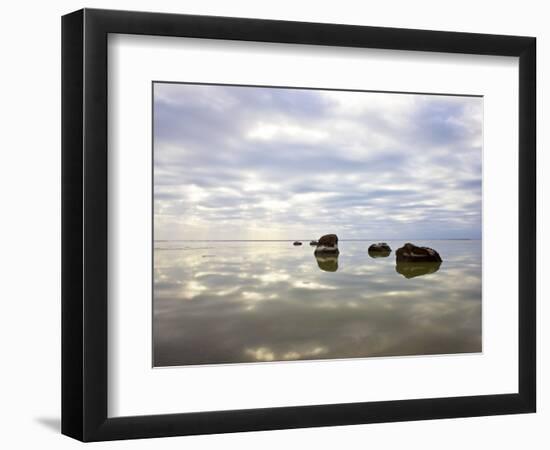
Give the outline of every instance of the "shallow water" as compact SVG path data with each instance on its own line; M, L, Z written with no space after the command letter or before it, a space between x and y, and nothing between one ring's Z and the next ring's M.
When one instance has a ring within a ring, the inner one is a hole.
M443 258L443 264L395 266L395 250L407 241L388 241L393 251L388 257L372 258L366 250L373 241L339 241L340 255L336 260L329 258L317 261L307 240L302 246L293 246L291 242L222 242L156 241L154 255L154 366L161 366L366 357L465 353L481 351L481 240L411 241L417 245L433 247Z

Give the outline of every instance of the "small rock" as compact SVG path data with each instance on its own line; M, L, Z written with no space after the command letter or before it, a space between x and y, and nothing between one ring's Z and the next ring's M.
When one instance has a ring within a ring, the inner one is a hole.
M318 241L313 240L311 241L310 242L310 246L316 246L318 245Z
M296 241L292 244L295 246L301 246L302 244L302 242L298 241Z
M406 243L403 247L399 248L396 252L396 262L442 262L441 258L437 251L428 247L419 247L415 245L410 243Z
M321 237L318 241L317 246L314 253L316 254L339 254L338 245L338 239L337 235L333 234L328 234L330 235L325 235Z
M376 243L378 244L373 244L368 248L368 252L370 256L374 258L381 257L386 257L390 255L391 251L391 250L390 246L386 243Z

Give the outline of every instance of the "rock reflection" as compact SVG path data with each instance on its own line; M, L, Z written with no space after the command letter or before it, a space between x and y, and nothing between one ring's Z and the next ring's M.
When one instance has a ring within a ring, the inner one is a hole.
M391 254L391 250L373 250L369 249L368 252L369 256L372 258L382 258L387 257Z
M314 255L320 270L330 272L336 272L338 269L338 255L333 256L325 255Z
M434 273L438 271L442 263L440 262L396 262L396 272L404 276L405 278L410 279L415 277L422 276Z

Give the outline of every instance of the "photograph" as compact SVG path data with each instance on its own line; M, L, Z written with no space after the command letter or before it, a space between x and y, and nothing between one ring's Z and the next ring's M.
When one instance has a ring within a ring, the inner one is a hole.
M156 81L152 82L153 233L153 366L156 367L482 353L482 194L483 96L440 93L385 92L273 86L253 86Z

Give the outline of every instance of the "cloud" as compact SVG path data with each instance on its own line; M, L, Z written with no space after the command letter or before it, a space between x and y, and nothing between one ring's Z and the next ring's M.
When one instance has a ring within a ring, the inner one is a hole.
M330 231L344 238L479 238L481 233L481 206L482 98L466 97L246 87L156 83L154 89L154 177L155 239L278 239L315 238Z

